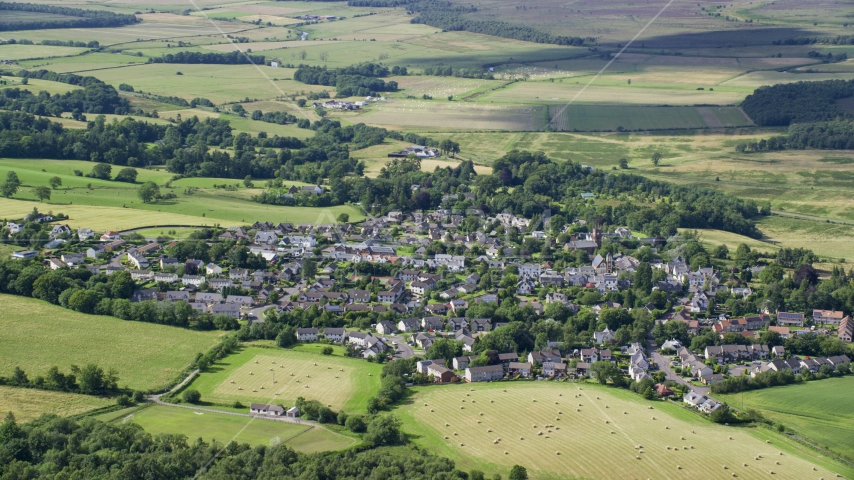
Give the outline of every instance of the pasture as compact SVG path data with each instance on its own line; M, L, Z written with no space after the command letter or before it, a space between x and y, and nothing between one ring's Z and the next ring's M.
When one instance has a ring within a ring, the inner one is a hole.
M3 327L0 331L0 343L3 347L3 353L0 357L0 375L9 376L16 366L21 367L31 378L45 373L52 365L67 373L71 365L82 366L93 362L105 369L113 368L118 371L120 387L143 390L154 390L163 387L192 362L196 354L207 350L215 344L222 332L203 332L147 323L120 320L113 317L81 314L31 298L0 294L0 308L3 312Z
M5 386L0 386L0 415L4 416L8 412L12 412L18 422L26 422L37 418L43 414L54 414L60 416L68 416L80 414L96 409L114 405L115 401L111 399L71 393L48 391L36 391L29 389Z
M147 432L153 435L164 434L179 434L187 436L189 443L200 437L208 442L215 440L223 444L233 441L255 445L268 445L283 444L303 453L312 453L346 448L357 441L353 438L344 436L320 426L299 424L246 417L158 405L137 409L131 413L124 412L120 415L113 415L115 422L132 422L138 424Z
M786 426L799 435L833 452L854 459L854 414L848 406L851 394L854 389L854 378L848 377L832 378L806 383L751 391L743 393L724 396L733 406L756 409L761 412L766 418Z
M86 161L60 160L0 159L0 176L5 177L7 171L16 171L23 185L13 199L0 199L0 207L7 218L23 217L35 207L43 211L63 212L71 217L68 222L71 227L83 226L99 230L109 229L118 230L147 226L168 225L189 225L240 224L264 219L277 222L314 223L333 223L340 213L349 213L351 221L358 221L365 217L354 207L346 205L323 208L264 205L253 202L248 198L263 191L263 179L256 180L256 188L247 189L236 179L191 178L179 180L169 187L165 186L173 174L158 170L138 169L138 184L132 184L73 175L74 169L88 174L94 164ZM137 198L136 192L140 182L153 181L161 186L161 193L171 192L177 195L176 199L146 204ZM53 192L50 200L38 202L30 188L47 184L52 176L59 176L63 185ZM240 186L236 191L213 187L215 185L236 185ZM192 193L185 191L188 186L200 187ZM113 175L118 174L119 166L113 169Z
M853 471L776 434L763 430L716 425L679 406L665 402L649 402L628 391L574 383L516 382L420 388L410 404L397 410L404 421L404 430L414 436L416 444L454 459L460 469L478 468L490 472L507 472L514 463L525 466L533 479L577 478L721 478L736 474L740 478L767 478L772 470L775 478L801 479L850 475Z
M669 129L695 129L746 126L753 124L739 107L676 107L571 105L567 107L550 106L551 124L555 130L566 131L664 130Z
M202 374L189 387L198 389L204 401L231 405L234 401L278 404L293 406L297 397L301 396L309 400L317 400L337 411L364 411L367 400L375 394L379 386L382 366L362 360L344 357L339 354L329 356L301 351L273 348L263 348L250 345L218 362L210 371Z

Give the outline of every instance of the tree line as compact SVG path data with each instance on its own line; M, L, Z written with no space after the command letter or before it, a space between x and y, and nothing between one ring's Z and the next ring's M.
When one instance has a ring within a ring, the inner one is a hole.
M439 76L450 76L462 78L468 78L487 79L491 80L495 78L492 73L480 69L470 68L454 68L451 66L439 66L435 67L425 67L422 72L424 75Z
M429 2L429 6L422 8L417 16L411 19L411 23L427 25L449 31L465 31L530 42L548 44L575 46L579 46L594 42L595 38L583 37L556 35L541 31L529 26L516 25L501 21L485 20L474 20L465 17L459 12L443 8L433 8L437 2Z
M767 139L749 142L741 142L736 145L735 150L740 153L746 153L792 149L821 149L854 150L854 119L838 118L827 122L818 122L796 123L789 125L787 136L773 136Z
M72 28L95 28L118 27L137 23L138 19L134 14L119 14L103 10L91 10L42 4L10 2L0 2L0 10L36 13L67 16L67 19L38 19L34 16L12 22L3 22L0 26L0 31Z
M12 375L6 378L0 377L0 384L10 385L18 387L69 392L76 392L93 395L103 395L118 391L118 375L116 369L108 369L107 371L95 364L88 364L81 368L76 365L70 365L70 373L62 373L57 366L50 367L46 373L32 378L28 377L25 371L19 367L15 367Z
M817 44L840 45L854 45L854 35L838 35L833 37L827 36L814 36L810 37L804 36L800 37L796 37L779 40L772 42L775 45L806 45Z
M243 64L248 64L265 65L265 56L261 55L252 55L237 51L227 52L204 52L206 53L185 51L185 52L170 53L157 57L149 58L148 63L164 63L187 64L226 64L230 65Z
M318 85L334 86L339 97L354 96L372 96L379 92L392 92L398 90L398 84L394 81L384 81L378 77L390 75L389 69L383 66L369 63L331 70L317 66L300 65L294 74L294 80L307 84Z
M838 100L854 96L854 80L828 80L824 81L805 81L761 87L746 97L741 106L744 111L758 126L787 126L794 123L821 122L833 120L839 117L850 118L850 115L840 110L837 105Z

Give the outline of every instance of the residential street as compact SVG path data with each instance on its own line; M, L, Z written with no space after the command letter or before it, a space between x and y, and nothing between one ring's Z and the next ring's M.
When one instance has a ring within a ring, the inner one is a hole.
M660 371L664 372L667 380L673 381L682 385L688 386L693 391L708 396L709 388L696 386L691 384L672 370L669 358L661 354L655 347L652 338L647 338L647 349L649 357L651 358L658 367Z
M389 341L389 343L393 342L397 342L397 347L398 351L395 353L394 358L406 359L410 358L414 356L414 351L411 346L407 344L404 338L400 336L385 336Z

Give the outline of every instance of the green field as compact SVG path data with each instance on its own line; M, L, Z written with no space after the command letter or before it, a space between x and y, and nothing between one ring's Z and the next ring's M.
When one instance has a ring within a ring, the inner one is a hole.
M113 317L82 314L27 297L0 295L0 310L4 311L0 340L3 353L0 357L0 375L9 376L16 366L23 368L30 378L44 374L52 365L67 373L71 365L97 364L106 370L112 368L118 371L120 387L147 390L162 388L190 364L197 353L206 351L216 343L222 332L201 332L154 324L119 320Z
M415 437L414 443L455 460L460 469L480 468L488 472L506 472L514 464L524 465L534 479L583 478L721 478L735 472L740 478L767 478L771 469L777 478L803 479L853 474L854 470L832 462L818 454L770 431L751 428L727 428L701 419L696 413L667 402L647 402L631 392L586 384L564 383L527 382L472 384L421 388L409 404L397 410L404 420L404 429Z
M553 128L560 131L599 131L636 130L694 129L748 126L753 124L738 107L657 107L643 106L639 107L625 106L606 107L599 106L572 105L565 108L556 106L550 108Z
M357 440L331 431L321 426L290 423L261 419L158 405L154 405L133 411L128 411L103 417L107 418L112 417L113 421L132 422L142 426L149 434L177 434L186 435L190 443L199 437L208 442L215 440L223 444L232 441L257 445L273 445L281 443L299 452L310 453L342 449L354 444Z
M115 401L111 399L63 392L43 391L4 386L0 386L0 415L4 416L8 412L12 412L18 422L25 422L37 418L43 414L55 414L61 416L67 416L81 414L96 409L114 405Z
M365 217L356 208L348 205L325 208L272 206L259 204L250 200L250 196L261 193L265 180L257 180L256 188L248 189L237 179L191 178L178 181L168 188L161 188L161 193L170 192L177 194L177 199L146 204L137 198L136 191L139 185L74 176L74 169L88 174L94 164L90 162L63 160L0 159L0 176L11 170L17 173L23 185L13 199L0 199L0 210L6 218L20 218L36 207L43 211L61 212L70 216L68 224L73 227L87 227L96 230L122 230L139 227L165 225L210 225L219 224L225 226L263 221L303 223L334 223L339 213L348 213L351 221L358 221ZM50 200L39 203L30 188L47 184L52 176L59 176L63 185L53 192ZM174 176L166 171L138 169L138 182L153 181L163 187ZM240 185L237 191L212 188L216 185ZM201 187L191 195L185 191L188 186ZM112 173L117 174L121 167L115 167Z
M796 434L833 452L854 459L854 414L848 406L854 387L854 377L849 377L833 378L801 384L770 388L725 396L728 401L740 408L751 408L760 411L765 417L790 429Z
M342 356L340 351L331 357L303 351L249 346L217 363L210 373L204 373L192 382L190 388L198 389L204 401L229 404L239 400L245 404L250 402L263 403L274 403L292 406L298 396L311 400L317 400L337 411L342 410L350 412L365 411L367 400L375 394L379 386L381 365Z

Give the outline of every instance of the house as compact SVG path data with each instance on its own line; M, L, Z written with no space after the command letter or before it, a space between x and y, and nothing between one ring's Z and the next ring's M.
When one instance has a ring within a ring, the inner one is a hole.
M240 306L251 306L255 303L251 296L239 295L230 295L225 299L225 303L230 304L236 304Z
M683 397L683 402L687 403L693 407L697 407L708 399L703 395L695 391L691 391Z
M244 269L231 269L229 272L229 279L233 281L241 281L249 279L249 274L248 270Z
M309 328L297 328L296 334L298 341L317 341L319 332L316 327L311 327Z
M454 331L462 329L466 329L470 326L467 321L464 317L453 317L448 319L448 326L449 330Z
M700 377L700 381L705 385L712 385L722 383L724 378L722 374L711 374L709 375L704 375Z
M594 332L594 342L597 344L601 344L608 343L614 339L614 332L610 330L607 326L603 331L599 332L600 331Z
M841 311L825 310L819 310L815 309L812 315L816 325L832 325L839 326L845 314Z
M473 332L487 332L492 330L492 324L491 319L487 318L472 318L469 322L470 327Z
M417 334L413 337L414 343L424 350L427 350L432 344L435 336L431 334L421 332Z
M93 230L83 227L85 228L79 228L77 232L78 238L81 241L86 241L90 240L95 237L93 236L95 235Z
M234 285L231 279L216 278L212 278L207 281L208 285L212 288L221 291L225 288L229 288L234 286Z
M12 253L11 258L16 260L29 259L35 258L37 256L37 252L32 250L21 250Z
M100 255L106 254L105 248L101 245L94 245L86 250L86 256L89 258L96 258Z
M463 356L461 357L455 357L452 362L454 370L461 370L466 369L469 365L473 357L467 356Z
M499 353L498 356L503 368L505 369L509 368L510 362L514 362L518 361L519 357L515 352L509 352L507 353Z
M219 266L213 263L208 263L205 267L205 271L207 275L218 275L222 274L223 270L222 267Z
M166 294L165 299L174 302L178 301L182 301L189 302L190 300L190 292L186 291L167 291Z
M252 403L250 406L250 413L254 414L276 416L282 416L285 414L285 410L282 406L263 404Z
M854 323L851 316L847 316L843 318L838 329L837 337L843 342L847 343L851 343L854 336Z
M371 292L366 290L351 289L348 293L349 298L352 302L357 303L370 303L371 299Z
M434 364L445 366L445 359L434 359L432 360L423 360L416 363L416 369L417 373L421 373L427 375L428 367Z
M776 358L784 358L785 356L785 348L782 346L776 346L772 347L772 355Z
M779 333L783 339L788 339L791 335L789 329L786 327L773 326L769 326L768 331Z
M152 301L157 301L157 289L141 289L134 291L130 299L131 302Z
M155 273L154 278L155 282L172 283L177 282L178 278L177 274L173 273L163 272Z
M215 304L223 302L223 296L219 293L198 292L195 297L195 301L198 302L208 304Z
M544 376L551 377L562 378L566 376L567 372L567 364L562 362L544 362L542 370Z
M518 375L524 378L530 377L532 369L532 365L530 363L514 362L510 362L508 366L508 373L511 375Z
M427 375L433 378L435 383L448 383L452 381L455 376L454 372L446 367L442 364L436 363L431 363L427 368Z
M663 384L659 383L654 386L654 390L656 394L660 397L665 397L672 396L675 392Z
M381 321L375 327L377 332L382 335L386 335L393 334L397 332L397 330L393 323L386 321Z
M559 362L562 357L560 351L556 350L544 350L538 351L530 352L527 357L528 362L534 364L539 364L541 365L547 362Z
M466 368L465 373L465 378L468 383L478 382L500 380L504 375L504 368L500 365L490 365L492 366L470 367Z
M343 328L338 328L326 327L323 332L323 336L327 339L336 343L344 342L343 341L347 331Z
M100 238L99 240L102 242L114 242L122 239L119 232L110 231L106 231Z
M575 371L575 375L578 377L582 377L587 375L589 371L590 366L590 362L579 362L576 364Z
M425 307L425 311L432 314L437 315L443 315L447 313L448 308L447 304L443 304L439 303L440 304L430 304Z
M181 279L182 285L192 285L197 287L203 285L206 280L204 276L190 275L184 275Z
M444 326L444 322L442 317L436 316L431 316L422 318L422 328L427 331L441 331Z
M784 312L777 311L777 326L793 326L802 327L804 324L804 315L799 313Z
M414 318L410 318L408 319L404 319L399 321L397 327L398 331L404 332L406 333L419 331L421 327L421 320Z
M300 416L300 411L298 407L294 406L287 410L286 415L288 417L295 418Z
M579 358L583 361L587 363L594 363L599 360L598 354L598 350L595 348L588 348L584 349L581 349L579 353L580 357Z
M131 276L132 280L137 281L147 281L152 279L154 275L152 271L146 270L131 270Z

